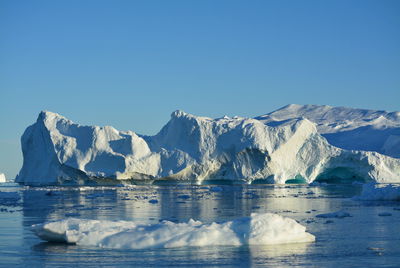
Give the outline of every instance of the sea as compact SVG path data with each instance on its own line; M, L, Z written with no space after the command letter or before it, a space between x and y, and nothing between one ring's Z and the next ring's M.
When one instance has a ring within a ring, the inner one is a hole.
M362 187L356 184L312 185L295 184L277 185L191 185L184 184L162 185L136 185L93 187L82 186L68 187L31 187L10 183L0 184L0 267L7 267L336 267L400 267L400 201L360 201L351 197L359 195ZM105 220L122 220L156 224L161 221L186 222L192 219L207 223L229 221L255 213L268 213L289 217L306 226L308 232L316 237L316 242L261 246L220 246L141 249L108 249L42 241L32 231L31 225L70 218ZM320 218L316 215L338 211L345 212L347 217Z

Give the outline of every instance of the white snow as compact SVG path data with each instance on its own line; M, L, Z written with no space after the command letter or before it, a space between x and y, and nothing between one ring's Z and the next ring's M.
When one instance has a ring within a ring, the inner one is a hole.
M400 201L400 184L382 184L368 183L363 185L363 187L361 195L359 196L354 197L353 199L358 200L363 200L390 201Z
M0 174L0 183L4 183L7 182L6 179L5 174L1 173Z
M400 182L400 160L374 152L344 150L331 145L318 132L318 125L305 118L293 118L282 121L273 121L271 116L263 117L259 120L239 117L224 117L216 119L195 116L181 111L177 111L171 114L171 119L156 136L143 136L130 131L119 131L109 126L104 127L79 125L55 113L49 112L41 112L36 123L27 128L21 139L24 158L24 162L16 181L20 183L31 185L84 184L118 182L125 180L181 180L188 182L201 184L205 180L232 180L238 183L251 183L256 180L260 179L270 183L282 183L295 178L310 183L318 179L340 179L352 181L358 179L365 181L388 182ZM341 113L340 109L326 118L332 119L334 114L343 115L339 120L352 116L360 121L363 113ZM393 146L399 142L391 133L391 137L385 144L386 151L397 151ZM383 122L398 119L397 114L385 114L387 119L378 119ZM367 140L363 140L362 144L368 144L376 138L374 134ZM370 112L363 112L367 119L371 121ZM387 123L378 123L383 126Z
M245 217L220 223L205 224L199 221L191 220L186 223L176 223L165 221L158 224L136 224L135 222L123 221L90 220L70 219L33 225L32 229L37 236L46 241L71 243L83 246L94 246L106 248L127 248L136 249L159 248L218 246L263 245L309 242L315 241L315 237L306 232L306 228L292 219L275 214L267 213L265 214L253 214L249 217Z
M393 157L400 158L400 112L390 112L374 110L358 109L343 107L333 107L325 105L303 105L291 104L268 114L255 118L262 121L268 125L275 124L296 118L306 118L316 124L319 133L321 134L333 145L343 149L354 150L375 151Z

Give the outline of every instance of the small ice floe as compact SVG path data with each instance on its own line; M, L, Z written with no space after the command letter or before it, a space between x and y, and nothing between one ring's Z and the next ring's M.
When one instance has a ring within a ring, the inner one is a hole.
M189 199L190 199L190 195L186 194L181 194L183 195L178 195L177 198L184 199L184 200Z
M7 181L4 173L0 173L0 183L6 183Z
M218 186L214 186L210 188L210 191L213 192L222 192L223 190L223 188Z
M369 250L376 251L384 251L384 248L372 247L368 247L367 249Z
M388 212L382 212L384 213L379 213L378 216L392 216L392 214Z
M353 200L357 200L386 201L400 201L400 184L387 184L367 183L369 184L364 184L363 187L361 195L353 197Z
M340 218L351 217L351 216L348 212L342 211L339 211L335 212L323 214L320 214L316 215L316 217L321 218Z
M378 255L380 256L384 254L383 253L385 249L384 248L374 247L368 247L367 250L370 250L374 252Z
M94 246L106 248L129 248L134 249L183 247L194 246L229 246L252 245L264 245L309 242L315 241L315 237L311 234L306 232L306 227L298 223L293 219L270 213L260 214L253 213L248 217L239 218L232 221L206 224L192 219L185 223L176 223L169 221L163 221L157 224L139 224L134 222L124 221L89 220L74 219L74 218L34 225L32 226L32 230L37 236L46 241L70 243L85 246Z

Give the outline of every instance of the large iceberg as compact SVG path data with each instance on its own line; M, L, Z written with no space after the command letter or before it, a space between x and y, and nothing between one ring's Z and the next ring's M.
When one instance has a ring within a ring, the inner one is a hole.
M190 220L186 223L175 223L168 221L164 221L158 224L138 224L134 222L120 221L68 219L31 226L37 236L46 241L70 243L82 246L94 246L106 248L128 248L135 249L158 248L169 248L195 246L229 246L252 245L268 245L307 242L314 242L316 237L306 232L306 228L292 219L271 213L259 214L253 214L249 217L245 217L220 223L205 224L199 221Z
M256 119L237 117L226 117L215 119L196 116L180 111L173 112L170 120L156 136L144 136L131 131L118 131L112 127L84 126L75 123L58 114L46 111L40 113L36 123L27 128L21 139L24 159L23 166L16 179L20 183L31 185L78 184L126 182L125 183L177 180L198 184L209 181L244 183L274 183L297 182L310 183L314 181L351 181L400 182L400 159L374 151L348 150L331 145L321 133L320 125L296 114L275 118L271 115L260 117ZM386 148L391 152L396 152L398 147L396 141L397 137L394 133L385 142L393 145ZM362 142L366 144L375 139L375 134ZM395 122L397 114L392 112L391 117Z

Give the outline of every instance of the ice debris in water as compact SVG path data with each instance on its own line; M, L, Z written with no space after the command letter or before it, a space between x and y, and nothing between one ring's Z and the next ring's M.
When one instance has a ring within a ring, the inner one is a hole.
M213 192L222 192L223 190L223 188L218 186L214 186L210 188L210 191Z
M392 214L388 212L381 212L383 213L379 213L378 216L392 216Z
M4 183L7 182L6 179L5 174L1 173L0 174L0 183Z
M248 217L239 218L232 221L206 224L192 219L185 223L176 223L169 221L163 221L157 224L140 224L128 221L119 221L68 219L40 224L32 225L32 230L37 236L46 241L70 243L85 246L96 246L106 248L128 248L135 249L158 248L167 248L197 246L229 246L252 245L264 245L309 242L315 241L315 237L311 234L306 232L306 227L298 223L293 219L270 213L260 214L253 213Z
M320 214L316 215L316 217L321 218L340 218L351 217L351 216L348 212L342 211L339 211L335 212L323 214Z
M364 184L363 187L361 195L353 197L354 200L363 200L390 201L400 201L400 184L385 184L367 183L369 184Z

